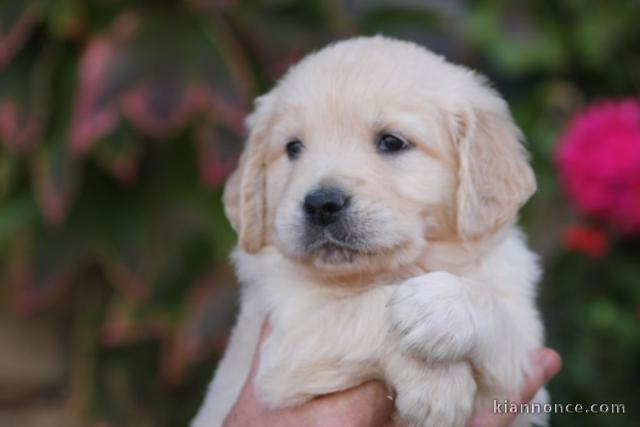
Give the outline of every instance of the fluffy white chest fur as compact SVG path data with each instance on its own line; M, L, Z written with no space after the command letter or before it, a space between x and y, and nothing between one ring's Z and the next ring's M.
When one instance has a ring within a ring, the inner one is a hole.
M543 330L535 305L535 287L539 274L536 260L514 223L519 209L535 190L535 179L506 103L479 75L412 43L378 37L343 41L306 57L289 71L269 93L259 98L248 120L249 137L238 167L225 186L225 211L240 239L233 257L242 287L241 310L231 340L193 427L221 427L247 378L263 322L268 315L273 330L262 346L255 386L261 400L274 407L301 404L312 397L349 388L374 379L386 382L393 391L398 412L409 424L424 427L463 427L475 407L491 408L494 401L516 396L529 369L529 353L542 346ZM545 424L543 417L521 415L515 425ZM533 401L543 403L547 394L542 390Z
M238 251L234 255L239 277L243 284L241 311L227 351L210 386L205 402L192 427L221 426L246 380L262 323L269 312L273 331L263 346L256 386L261 399L272 406L285 406L299 404L315 396L345 389L373 379L384 381L395 391L398 411L407 421L424 426L463 426L475 405L493 406L493 399L500 401L516 394L529 367L529 353L542 346L542 327L534 303L535 284L539 275L534 255L526 248L521 234L513 228L482 257L456 265L459 255L441 248L438 259L433 259L434 271L407 280L355 289L333 288L309 282L306 274L269 247L254 256ZM544 416L521 415L514 426L545 425ZM542 390L532 402L546 403L546 393ZM454 271L434 269L439 264Z

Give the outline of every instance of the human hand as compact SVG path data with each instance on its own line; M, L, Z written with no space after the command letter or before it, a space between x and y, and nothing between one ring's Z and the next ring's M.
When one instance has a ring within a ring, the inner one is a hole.
M290 408L270 409L260 401L255 392L254 383L259 361L259 347L255 353L249 377L242 390L236 403L225 421L225 427L243 427L247 426L266 427L308 426L327 427L339 426L354 427L395 427L403 425L395 413L394 403L389 391L380 382L370 382L348 390L318 397L302 405ZM560 370L561 364L560 356L553 350L544 347L533 355L533 371L527 378L519 398L509 400L515 403L529 402L540 388ZM474 414L469 422L468 427L508 427L514 420L516 414L496 414L488 412ZM269 332L269 327L266 323L263 328L259 344L263 342Z
M543 348L532 354L532 362L533 368L531 373L526 377L524 385L519 396L507 400L517 404L530 402L538 391L541 388L560 371L562 364L560 356L557 352L549 348ZM497 414L493 412L491 407L486 412L474 414L467 427L509 427L518 414L511 413Z
M268 323L263 326L260 340L254 356L250 373L237 401L225 421L225 427L244 427L248 426L265 427L296 427L300 426L319 427L371 427L392 426L395 409L391 393L380 382L369 382L348 390L318 397L302 405L290 408L270 409L257 398L254 383L259 363L260 344L264 341L270 330Z

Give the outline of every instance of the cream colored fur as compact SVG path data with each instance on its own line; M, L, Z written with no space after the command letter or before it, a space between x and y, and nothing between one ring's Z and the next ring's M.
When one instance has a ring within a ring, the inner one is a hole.
M231 340L193 427L220 427L246 381L262 323L268 313L273 329L262 348L256 386L261 400L273 407L297 405L316 396L349 388L373 379L385 381L395 393L398 412L410 425L435 427L464 426L475 406L491 407L493 399L502 400L517 393L529 368L529 353L543 344L543 330L535 304L535 285L540 275L535 256L527 249L524 237L514 224L517 211L535 189L535 181L506 104L482 77L411 43L377 37L342 41L310 55L290 70L271 92L260 98L248 123L250 135L238 169L225 187L225 209L239 236L239 247L232 256L242 288L241 309ZM359 220L352 231L363 236L362 252L322 256L302 250L300 235L304 218L300 207L305 194L319 184L339 185L352 195L352 212ZM415 146L405 152L385 156L375 151L376 134L388 131L401 135ZM284 146L293 138L299 138L306 147L298 160L287 159ZM515 425L545 424L543 417L520 416ZM544 390L535 397L538 402L547 401Z

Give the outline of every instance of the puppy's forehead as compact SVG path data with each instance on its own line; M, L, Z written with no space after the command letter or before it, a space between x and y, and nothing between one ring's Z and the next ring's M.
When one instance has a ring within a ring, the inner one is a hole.
M289 99L304 98L308 101L314 99L330 101L340 104L352 100L356 102L366 101L375 102L383 94L389 100L431 97L436 98L447 93L456 92L458 88L471 80L466 69L447 62L443 58L415 44L397 40L375 37L354 39L337 43L308 56L290 70L280 83L283 96Z
M405 111L412 111L417 114L446 113L455 109L454 105L463 100L478 86L475 78L467 69L447 62L441 57L413 43L390 39L375 37L353 39L337 43L308 56L291 68L278 84L279 108L285 121L296 124L300 130L313 126L320 120L331 120L335 129L343 128L356 132L358 126L371 128L378 122L383 123L390 120L389 115ZM343 121L346 127L334 126Z
M284 99L295 104L300 104L304 106L326 106L332 110L353 104L358 104L359 109L366 109L370 104L380 98L380 92L390 96L404 92L401 86L406 84L399 81L400 72L394 72L395 66L387 62L381 61L374 55L364 52L359 52L351 56L330 50L320 52L307 58L295 67L291 71L282 81L281 92Z

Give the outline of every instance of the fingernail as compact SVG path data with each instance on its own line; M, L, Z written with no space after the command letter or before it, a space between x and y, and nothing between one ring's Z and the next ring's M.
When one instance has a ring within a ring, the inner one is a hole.
M533 353L532 361L534 365L538 365L543 363L543 359L545 355L545 351L541 349L536 351L535 351L534 355Z
M531 360L533 366L536 370L540 369L544 369L547 364L548 361L546 360L548 356L547 352L542 349L535 352L532 357Z
M540 362L544 370L545 377L545 381L547 381L557 374L559 372L560 368L558 361L558 356L555 352L549 351L542 351L540 357Z

